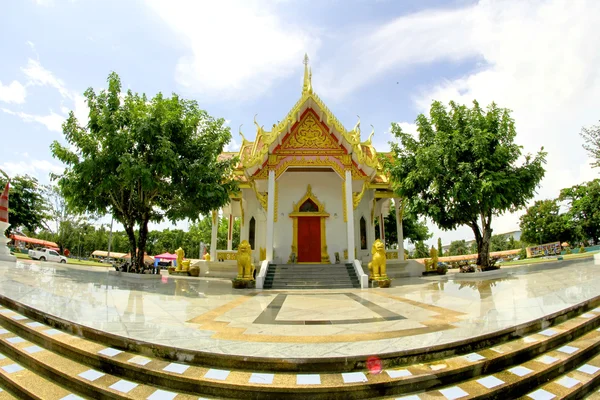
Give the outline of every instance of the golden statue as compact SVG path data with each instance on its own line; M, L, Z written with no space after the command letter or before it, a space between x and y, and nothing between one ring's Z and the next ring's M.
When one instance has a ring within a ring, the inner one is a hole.
M176 260L177 268L174 270L177 272L184 271L188 271L190 267L190 260L185 260L184 262L184 255L185 255L184 251L180 246L175 252L176 256L177 256Z
M259 250L259 259L261 262L265 260L266 260L266 248L262 248L262 246Z
M250 280L254 280L254 276L253 278L255 268L252 262L252 250L250 245L247 240L243 240L238 247L237 256L236 255L237 260L238 272L237 279Z
M387 279L386 268L386 255L385 246L383 242L378 238L373 244L371 249L372 255L372 261L368 264L370 279L376 280L383 279Z
M438 261L438 252L437 250L433 245L430 250L430 259L425 262L427 270L435 270L437 269Z

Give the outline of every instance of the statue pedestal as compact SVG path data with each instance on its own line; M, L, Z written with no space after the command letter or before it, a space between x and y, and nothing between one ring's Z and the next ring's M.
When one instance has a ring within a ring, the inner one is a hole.
M4 233L8 228L10 224L4 221L0 221L0 261L16 262L16 257L10 254L10 251L6 244L11 240L5 236Z
M387 278L383 278L385 279L375 279L370 281L370 283L371 287L376 288L389 288L391 285L391 279Z
M232 280L232 288L237 289L254 289L256 286L256 280L252 280L238 279L237 278Z

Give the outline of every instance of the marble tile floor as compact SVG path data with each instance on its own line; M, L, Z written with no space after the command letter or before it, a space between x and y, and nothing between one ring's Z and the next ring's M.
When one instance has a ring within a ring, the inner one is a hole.
M600 270L591 259L556 268L522 271L505 278L479 282L432 281L418 278L397 279L391 289L358 289L299 291L235 291L227 281L179 279L163 276L161 280L137 282L109 276L106 271L90 268L34 262L0 263L0 294L53 315L100 330L166 345L225 354L271 357L309 357L370 355L447 343L498 330L550 314L599 295Z

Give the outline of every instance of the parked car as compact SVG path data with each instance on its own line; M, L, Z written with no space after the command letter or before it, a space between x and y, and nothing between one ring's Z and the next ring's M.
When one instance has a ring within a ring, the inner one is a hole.
M34 250L29 250L28 254L31 259L35 260L46 261L50 261L62 263L66 263L68 259L64 256L62 256L54 250L49 249L45 248L38 248Z

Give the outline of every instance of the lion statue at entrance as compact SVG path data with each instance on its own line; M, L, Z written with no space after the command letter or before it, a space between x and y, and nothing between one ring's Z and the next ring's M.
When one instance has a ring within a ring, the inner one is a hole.
M254 279L254 273L255 267L252 261L252 250L250 245L247 240L243 240L239 245L236 258L237 260L238 272L237 279L252 280Z
M372 261L368 264L370 279L387 279L386 268L386 256L385 245L381 240L377 239L373 244L371 249L372 255Z

